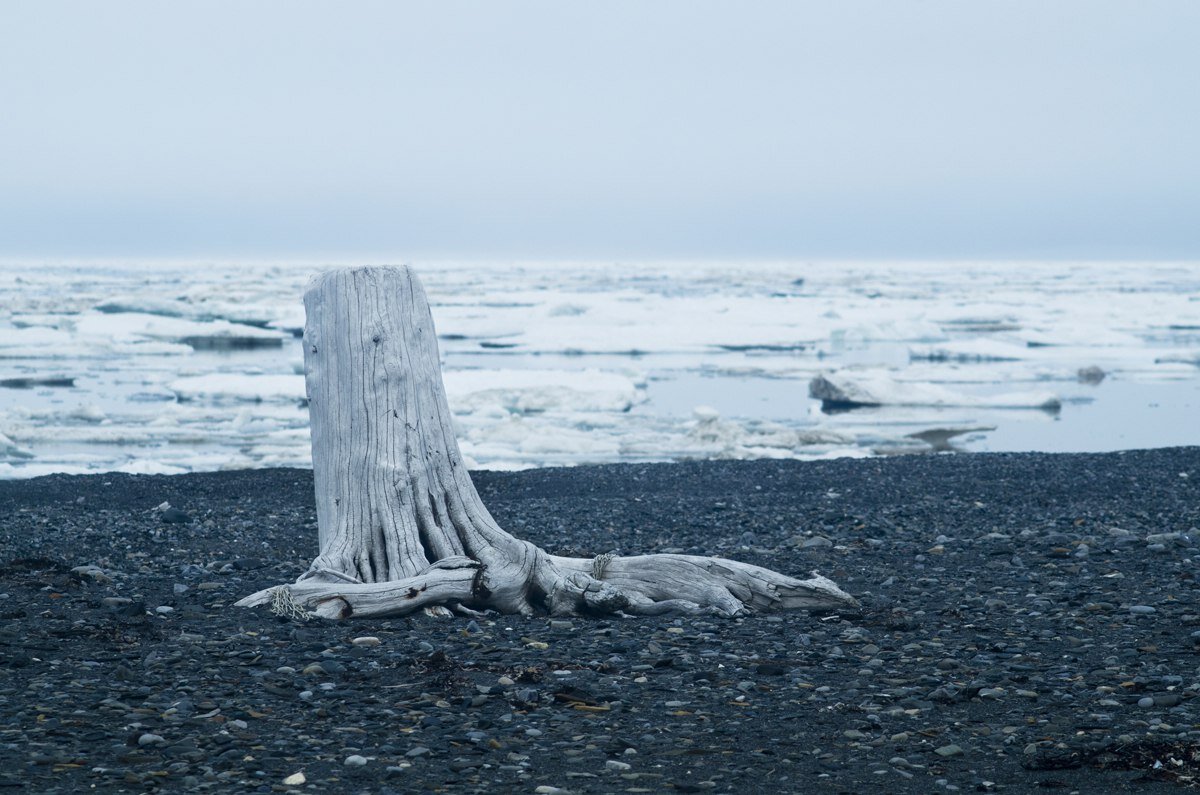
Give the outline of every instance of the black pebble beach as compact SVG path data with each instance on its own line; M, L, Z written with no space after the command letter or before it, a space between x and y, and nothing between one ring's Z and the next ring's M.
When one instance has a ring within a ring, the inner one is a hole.
M585 467L474 475L482 496L503 527L554 552L582 555L675 551L725 556L800 575L816 569L862 600L859 615L765 614L742 618L405 618L305 622L232 606L239 597L301 575L317 550L311 472L266 470L171 476L55 476L0 483L0 791L77 792L712 792L1180 792L1200 781L1200 611L1195 578L1200 559L1200 447L1094 455L970 454L817 462L721 462Z

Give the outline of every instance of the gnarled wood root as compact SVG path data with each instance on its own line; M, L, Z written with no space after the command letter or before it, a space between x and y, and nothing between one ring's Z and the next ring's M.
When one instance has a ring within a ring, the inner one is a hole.
M502 612L534 613L536 604L553 616L596 614L659 615L668 613L735 617L751 612L779 609L856 610L859 603L830 580L812 571L812 579L801 580L748 564L725 559L667 554L604 559L566 558L540 552L521 591L521 598L514 600L512 583L496 583L487 566L466 556L444 558L413 577L381 583L354 583L341 578L316 576L258 592L239 601L238 606L250 607L271 603L278 589L285 589L291 601L301 609L320 617L333 618L398 616L434 606L461 607L472 610L498 609ZM500 603L495 600L496 594L509 594Z

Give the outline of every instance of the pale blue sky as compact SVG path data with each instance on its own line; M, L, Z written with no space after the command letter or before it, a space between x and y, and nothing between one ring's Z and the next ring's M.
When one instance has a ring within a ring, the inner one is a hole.
M1081 0L854 0L759 2L358 2L8 1L0 5L0 257L148 256L577 258L640 257L1076 257L1197 258L1200 246L1200 2Z

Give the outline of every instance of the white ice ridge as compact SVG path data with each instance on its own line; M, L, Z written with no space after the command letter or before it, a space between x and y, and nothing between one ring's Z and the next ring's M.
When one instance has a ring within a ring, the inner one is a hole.
M1061 398L1055 393L1043 391L1016 392L993 395L967 395L936 384L898 381L886 371L870 370L845 370L818 375L809 383L809 395L830 407L892 406L966 407L1059 410L1062 404Z

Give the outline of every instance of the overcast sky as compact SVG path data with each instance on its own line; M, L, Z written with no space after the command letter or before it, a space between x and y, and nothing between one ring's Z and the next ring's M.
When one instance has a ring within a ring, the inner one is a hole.
M1200 1L1017 0L634 2L215 2L6 0L0 7L0 257L55 257L638 258L688 257L907 258L1200 258Z

